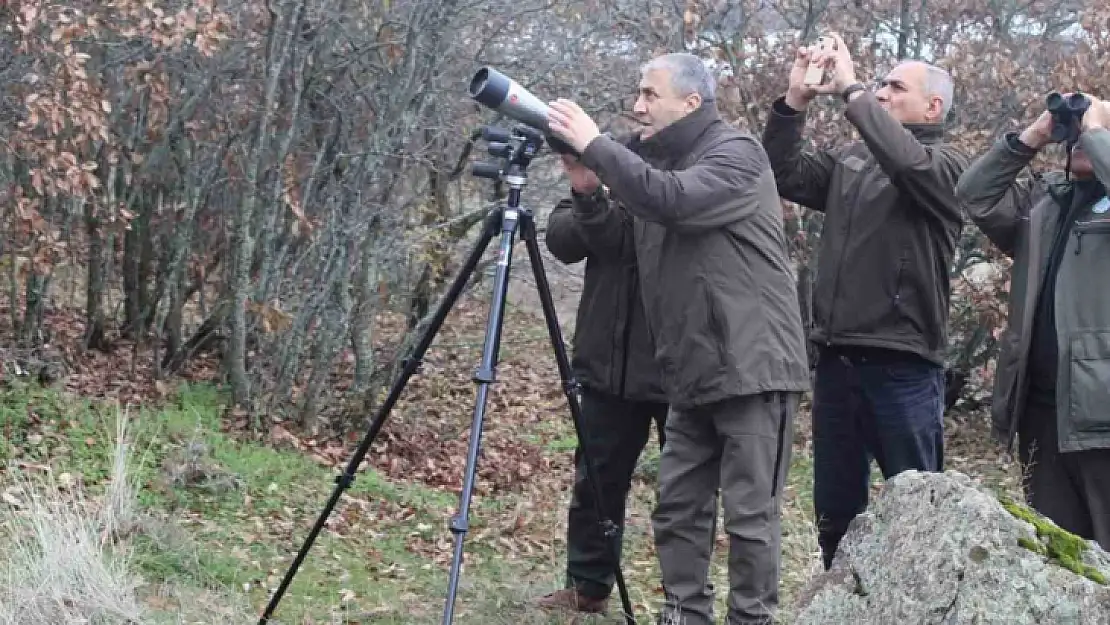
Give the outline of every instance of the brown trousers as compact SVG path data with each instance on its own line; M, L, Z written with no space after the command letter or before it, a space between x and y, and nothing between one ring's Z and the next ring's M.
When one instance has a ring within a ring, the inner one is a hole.
M728 614L728 625L769 624L777 608L781 549L781 510L782 494L791 460L794 418L801 394L773 392L730 399L692 410L671 412L666 427L666 442L661 455L659 473L659 503L652 518L666 601L660 624L709 625L713 623L713 589L708 583L714 523L712 501L719 487L724 517L724 527L730 539Z

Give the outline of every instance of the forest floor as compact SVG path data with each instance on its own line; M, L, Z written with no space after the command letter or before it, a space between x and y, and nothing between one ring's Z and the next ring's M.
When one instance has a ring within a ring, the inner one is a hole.
M198 369L185 382L157 383L129 365L126 348L118 354L73 355L74 370L64 384L48 389L6 374L0 397L0 499L0 539L30 546L39 567L51 564L43 554L65 539L26 522L36 512L33 493L45 500L69 501L83 492L94 502L122 480L116 464L117 418L126 413L132 428L129 475L136 486L127 532L95 551L128 573L141 623L248 623L256 620L323 508L362 433L357 431L342 442L315 439L289 424L271 424L266 437L246 436L240 421L226 418L224 394ZM351 488L345 492L270 623L345 623L412 624L441 622L452 548L448 523L458 505L472 418L474 386L469 377L479 361L486 303L482 298L462 300L427 356L422 374L414 378ZM609 618L576 619L537 611L529 602L562 584L565 547L565 521L576 439L543 321L530 312L511 307L505 322L499 373L488 402L455 623L618 623L619 600L614 592ZM798 414L793 458L785 497L782 584L783 622L790 622L790 603L819 566L811 503L812 465L807 411ZM654 433L638 469L626 521L623 568L637 620L648 622L662 600L650 521L658 454ZM1001 491L1016 492L1016 467L988 440L985 416L953 413L947 419L947 465ZM39 587L39 599L12 596L30 590L0 578L0 622L34 623L11 612L35 601L73 603L76 588ZM723 615L728 538L720 534L711 575L718 592L718 613ZM106 568L90 562L82 578L89 583ZM28 566L10 559L5 566Z

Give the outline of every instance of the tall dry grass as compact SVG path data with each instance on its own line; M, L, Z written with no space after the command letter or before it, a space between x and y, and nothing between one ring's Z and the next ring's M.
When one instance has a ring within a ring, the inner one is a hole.
M10 465L0 484L0 612L0 625L181 625L197 623L212 625L253 622L254 617L241 599L214 596L183 603L178 613L167 614L164 609L155 610L143 599L151 594L135 564L133 539L152 524L143 515L136 496L140 485L136 476L132 422L125 412L117 412L109 480L102 494L93 498L70 474ZM195 594L198 589L170 588L174 594ZM209 610L207 606L219 606L219 610ZM241 606L231 611L228 606Z

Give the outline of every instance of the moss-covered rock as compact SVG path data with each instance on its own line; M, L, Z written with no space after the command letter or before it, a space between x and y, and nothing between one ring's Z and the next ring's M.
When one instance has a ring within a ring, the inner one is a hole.
M887 481L877 499L850 524L831 569L812 578L792 607L794 625L828 625L834 623L914 623L924 625L1083 625L1110 622L1110 553L1065 531L1022 505L1006 501L958 472L930 473L907 471Z
M1021 537L1017 540L1019 545L1048 558L1055 563L1077 574L1103 585L1109 584L1106 577L1097 569L1083 562L1083 556L1089 550L1088 541L1059 527L1046 518L1024 505L1008 499L1002 499L1002 506L1013 516L1032 525L1035 529L1038 540Z

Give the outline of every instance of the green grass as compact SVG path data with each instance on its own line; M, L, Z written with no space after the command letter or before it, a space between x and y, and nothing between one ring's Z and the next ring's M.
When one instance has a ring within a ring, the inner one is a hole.
M139 500L145 519L144 530L133 538L133 562L147 584L144 591L167 618L217 597L246 606L246 614L260 614L334 488L337 470L322 466L299 451L237 440L220 431L221 394L210 387L186 387L164 407L131 412L135 437L133 469L140 485ZM457 493L387 480L374 472L362 472L338 505L278 607L277 623L325 622L344 618L384 624L439 623L446 592L452 540L447 524L458 503ZM506 520L539 496L528 492L477 499L472 506L456 614L458 623L565 623L560 615L548 615L529 607L529 600L558 586L563 574L565 499L546 501L522 535L504 539ZM5 434L0 459L46 464L79 477L93 495L99 493L110 474L115 434L115 409L34 387L16 387L0 391L0 428ZM637 473L646 480L635 484L627 524L624 570L637 617L644 619L660 600L649 518L658 455L653 439ZM814 546L807 518L811 470L806 454L796 454L790 481L784 547L789 557L808 558ZM521 432L521 436L550 441L546 447L551 455L570 456L575 438L568 419L559 426L541 425L545 432ZM718 588L727 588L725 561L727 543L721 540L713 566ZM809 569L783 572L787 594L804 581ZM191 467L193 474L187 483L174 481ZM623 622L614 617L584 622ZM724 591L719 591L719 609L724 610ZM620 606L615 592L612 607Z
M145 582L142 592L162 623L214 623L214 609L238 610L238 622L255 622L333 491L338 469L323 466L300 451L240 440L221 431L222 394L212 387L183 387L165 406L131 412L136 439L132 461L138 482L144 529L132 538L134 565ZM388 479L373 471L362 471L337 507L279 606L273 623L371 623L393 625L441 622L452 544L448 523L458 503L457 493ZM563 573L565 519L574 439L572 424L566 417L539 420L512 435L540 445L551 460L551 472L529 481L521 492L476 497L471 510L455 623L542 625L567 622L565 615L547 615L529 606L532 599L561 585ZM52 465L55 475L67 472L80 478L92 494L98 493L109 476L115 438L115 409L32 386L0 389L0 460ZM819 567L811 497L813 473L805 416L801 416L784 500L781 596L783 622L790 622L790 603ZM658 461L655 433L638 467L626 521L623 569L638 621L650 623L662 599L650 523ZM710 574L717 589L717 615L725 614L727 540L721 530ZM618 623L619 601L614 591L608 619L584 619L578 623ZM458 417L469 422L469 410Z
M219 432L219 394L210 388L186 388L169 407L134 412L137 457L132 460L141 488L139 499L147 520L144 532L133 540L134 561L153 596L198 597L207 592L230 594L250 604L259 615L334 488L337 471L320 465L299 452L239 441ZM439 622L445 596L451 537L447 524L458 502L456 494L382 479L374 472L362 472L336 508L278 608L277 621L290 623L369 619L375 623ZM115 432L112 410L36 388L22 387L0 392L0 429L6 433L0 459L47 464L80 477L91 494L99 493L109 475ZM477 500L473 508L455 622L522 622L528 599L548 590L558 582L557 565L544 554L526 559L507 557L496 548L496 540L479 538L489 526L485 518L501 515L515 503L510 498ZM174 469L190 462L199 467L199 477L187 485L173 483ZM170 600L166 613L181 610L182 600Z

